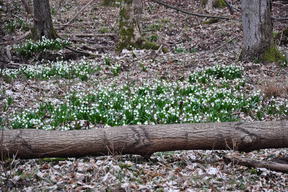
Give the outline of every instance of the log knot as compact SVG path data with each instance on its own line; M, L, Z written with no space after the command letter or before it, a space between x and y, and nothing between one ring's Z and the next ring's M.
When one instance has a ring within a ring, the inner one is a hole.
M250 145L256 142L257 141L257 137L254 135L245 135L242 139L243 144L246 145Z
M133 134L134 132L133 139L134 139L133 148L138 149L140 149L144 147L144 148L150 146L151 144L150 138L148 133L145 127L140 125L138 129L134 127L129 128L133 131Z

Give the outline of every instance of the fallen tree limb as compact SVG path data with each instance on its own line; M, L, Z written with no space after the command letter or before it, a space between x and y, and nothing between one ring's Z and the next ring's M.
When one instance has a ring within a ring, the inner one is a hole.
M230 3L226 0L223 1L225 2L230 13L232 16L234 13L234 9Z
M238 165L242 165L247 167L264 168L268 169L269 170L275 171L288 173L288 164L280 163L269 161L262 161L252 160L247 158L243 158L235 156L230 156L226 155L224 159L225 162L228 163L232 162L233 164Z
M212 18L222 19L229 20L233 20L233 18L222 16L215 16L202 14L194 13L184 10L168 4L159 0L150 0L153 2L159 4L168 8L173 9L186 14L199 17Z
M249 151L267 148L288 148L288 121L272 121L270 122L235 122L213 123L181 124L155 125L134 125L119 127L115 127L86 130L60 131L51 131L27 129L13 130L3 130L0 133L0 158L11 157L16 154L18 158L66 157L97 156L116 154L136 154L148 157L155 152L163 151L186 150L227 150Z
M284 21L288 20L288 17L272 17L271 16L272 20L279 21Z
M2 45L6 46L4 45L11 45L16 43L20 43L18 42L21 41L26 38L31 34L31 31L27 31L27 32L17 37L15 37L15 40L11 40L2 42L1 41L0 46Z
M80 54L84 56L93 57L100 57L101 55L88 52L83 51L81 50L77 50L67 46L68 47L64 47L67 49L76 53Z
M118 35L114 33L105 33L103 34L73 34L70 36L81 37L114 37Z
M95 1L96 0L92 0L90 1L81 8L68 22L63 25L60 29L63 29L70 24L84 11L91 3Z

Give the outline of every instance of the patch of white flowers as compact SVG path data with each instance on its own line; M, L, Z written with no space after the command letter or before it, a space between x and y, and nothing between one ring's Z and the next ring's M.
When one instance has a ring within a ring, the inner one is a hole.
M44 35L41 40L34 42L36 41L29 40L24 43L23 44L14 46L14 48L20 55L29 57L30 56L34 53L40 52L48 50L60 50L67 46L71 44L69 41L60 39L59 38L55 39L47 39Z
M96 125L113 126L135 124L156 124L179 123L205 122L218 121L234 121L240 118L237 114L242 113L254 113L256 118L261 118L266 112L278 114L288 114L288 104L283 103L277 107L271 107L268 112L262 104L263 99L259 92L244 94L244 82L241 71L236 71L240 68L214 68L216 67L197 72L191 75L189 82L173 82L157 81L144 83L142 86L123 85L118 87L112 86L105 87L100 85L97 90L90 91L89 93L77 92L66 96L66 102L56 105L49 103L42 104L39 108L33 111L26 110L20 114L15 115L11 122L12 128L60 129L61 130L90 128ZM63 69L59 68L60 72Z
M24 67L22 67L18 69L5 69L1 71L2 75L7 77L14 78L21 76L31 79L37 78L38 79L49 79L53 77L67 78L68 79L75 78L79 78L82 80L86 80L88 79L90 74L94 73L100 70L100 65L96 63L85 61L87 60L81 59L83 60L75 61L67 61L49 62L45 64L41 65L32 65Z

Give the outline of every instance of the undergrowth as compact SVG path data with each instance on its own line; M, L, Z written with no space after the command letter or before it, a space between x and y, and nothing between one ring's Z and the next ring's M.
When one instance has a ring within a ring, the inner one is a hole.
M11 128L18 129L16 128L57 129L62 130L91 128L96 125L111 126L117 126L135 124L161 124L184 123L239 121L240 117L239 114L248 114L256 119L260 119L267 114L279 115L288 114L288 103L280 105L273 104L268 106L263 105L263 97L259 92L251 93L246 93L245 88L245 79L241 68L234 66L217 66L193 73L186 82L174 82L158 81L151 83L145 83L141 86L135 86L132 84L120 86L112 86L105 87L100 85L97 89L88 93L76 92L68 94L61 104L43 103L35 110L28 109L14 115L10 120Z
M84 80L88 80L89 76L94 73L100 70L100 66L90 62L84 60L80 60L78 61L61 61L39 65L23 67L20 68L15 70L7 69L2 71L1 74L4 78L14 79L20 77L24 77L28 79L38 79L43 80L53 78L63 78L67 79L78 78L84 81Z
M19 54L25 57L31 57L33 54L42 52L48 50L60 50L71 44L69 41L60 39L53 39L53 40L45 38L45 36L43 36L42 40L37 41L35 42L31 40L29 40L22 44L14 46L15 51Z

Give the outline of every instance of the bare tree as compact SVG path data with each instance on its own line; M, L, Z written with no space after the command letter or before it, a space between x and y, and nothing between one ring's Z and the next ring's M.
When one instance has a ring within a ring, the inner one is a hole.
M53 27L50 9L49 0L33 0L34 14L34 27L32 31L33 39L38 40L42 38L44 36L49 39L53 39L57 37L57 35Z

